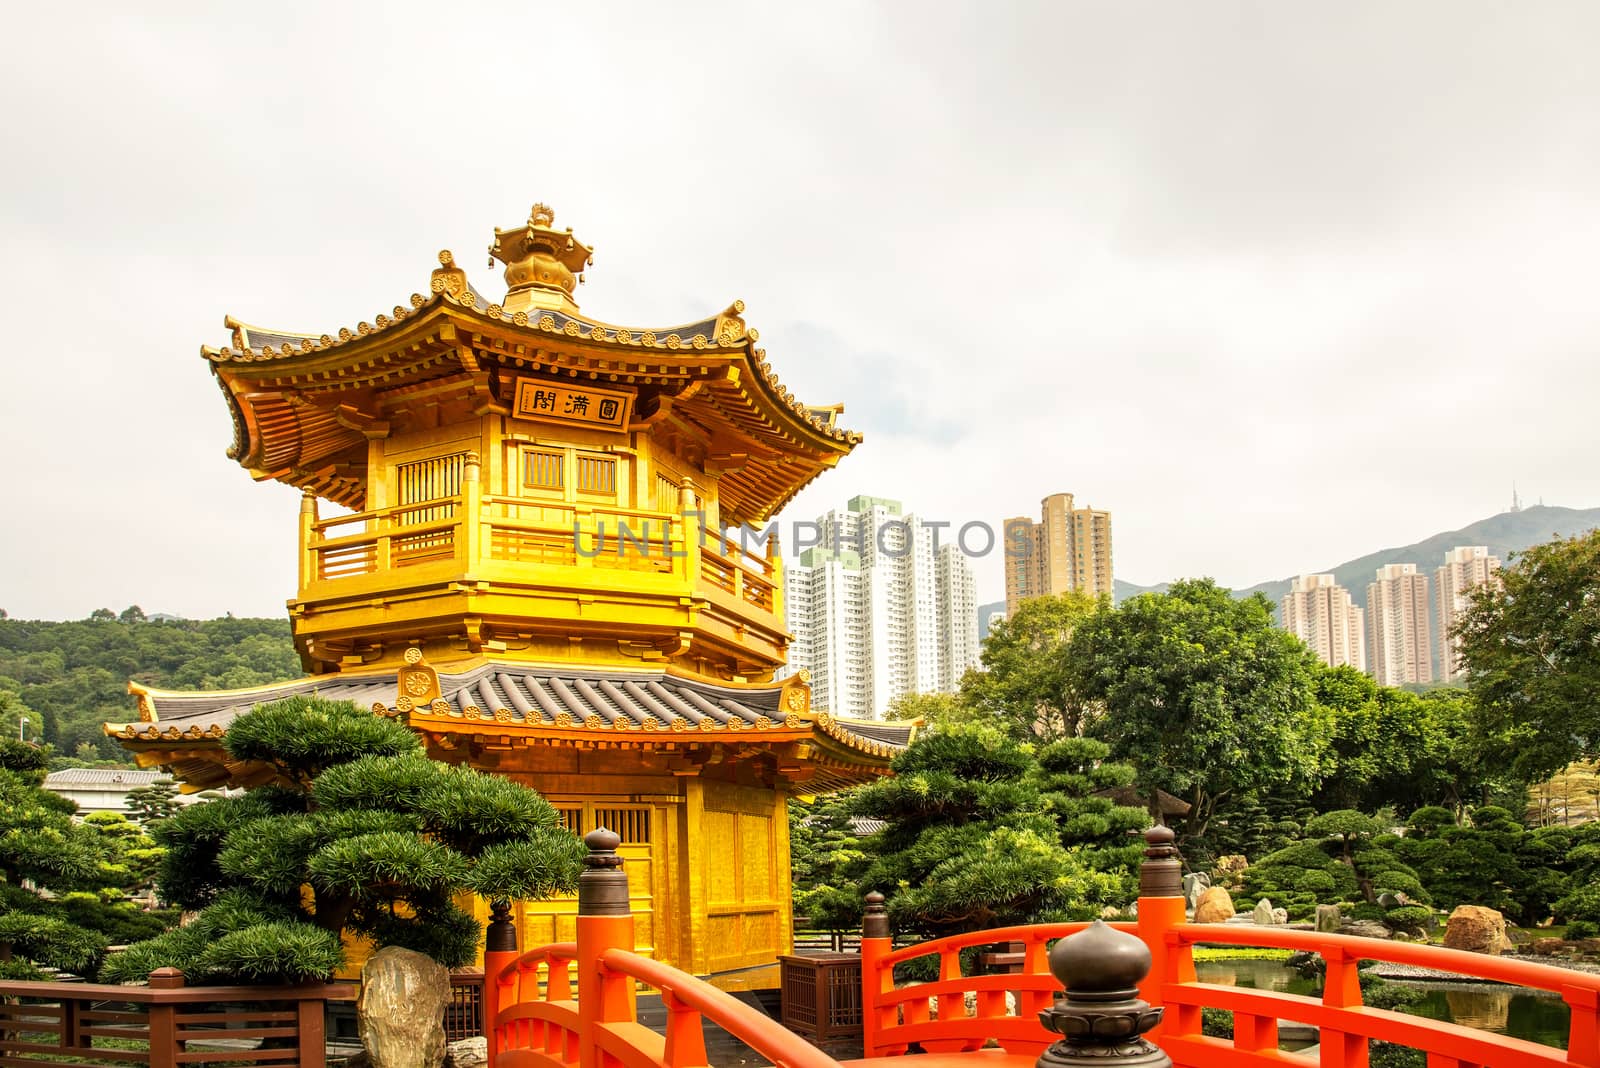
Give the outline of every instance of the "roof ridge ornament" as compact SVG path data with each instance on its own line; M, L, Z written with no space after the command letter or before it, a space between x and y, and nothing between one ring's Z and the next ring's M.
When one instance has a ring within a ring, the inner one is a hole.
M430 278L430 291L437 294L442 293L454 298L458 298L470 289L465 271L456 265L451 250L445 249L438 253L439 268L432 271Z
M577 241L570 227L563 231L554 229L555 214L552 208L541 202L533 205L528 220L523 226L509 230L496 229L494 242L488 248L489 266L498 261L507 265L503 276L509 289L501 306L508 316L534 309L546 309L570 314L578 310L572 295L585 269L593 263L592 248Z

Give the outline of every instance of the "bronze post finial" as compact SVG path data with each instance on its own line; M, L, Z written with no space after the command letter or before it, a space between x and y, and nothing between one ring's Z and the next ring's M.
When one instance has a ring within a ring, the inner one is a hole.
M1149 972L1152 961L1150 949L1137 937L1118 931L1097 920L1083 931L1057 942L1048 955L1052 975L1066 988L1051 1007L1038 1015L1045 1028L1064 1037L1039 1056L1036 1068L1171 1068L1172 1059L1142 1036L1160 1023L1164 1010L1137 998L1137 985Z
M515 952L517 948L517 934L511 915L511 904L508 900L496 898L491 901L491 921L486 929L485 952Z
M1175 834L1169 827L1159 824L1146 830L1144 836L1146 843L1145 858L1140 867L1140 897L1183 897L1182 880L1182 865L1178 849L1174 846Z
M884 895L875 890L865 895L865 906L862 930L863 938L887 938L891 936L891 930L886 908Z
M585 835L583 840L589 851L584 860L585 869L579 877L579 915L630 915L629 892L627 876L623 869L624 859L615 852L621 841L620 836L607 828L598 828Z

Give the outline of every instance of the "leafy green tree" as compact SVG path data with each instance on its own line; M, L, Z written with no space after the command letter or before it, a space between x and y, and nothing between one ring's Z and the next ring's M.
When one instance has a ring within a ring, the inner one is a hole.
M177 966L196 982L291 982L324 978L342 963L342 935L360 933L380 945L400 945L428 954L449 967L471 960L481 926L453 900L467 890L494 899L534 899L575 888L583 850L552 807L534 791L501 778L428 760L409 728L342 703L299 697L260 706L232 722L224 743L233 759L271 767L277 781L239 796L189 806L152 829L167 851L159 886L169 901L200 914L192 924L130 948L111 960L106 972L117 981L136 981L158 966Z
M1082 620L1073 634L1067 654L1079 700L1100 703L1105 709L1092 731L1110 744L1113 758L1134 765L1145 789L1161 788L1191 803L1186 832L1203 837L1218 803L1244 793L1304 789L1318 779L1324 758L1327 730L1314 699L1315 656L1298 640L1274 625L1272 605L1259 595L1238 601L1209 579L1177 581L1166 594L1143 594Z
M1472 738L1469 695L1459 690L1437 690L1420 696L1400 689L1379 686L1371 678L1347 666L1331 668L1317 667L1316 696L1330 730L1328 755L1321 783L1310 799L1320 809L1356 808L1369 811L1392 805L1445 804L1457 809L1480 795L1488 781L1480 748Z
M892 721L907 721L922 720L928 728L971 722L974 712L954 693L906 693L892 700L885 714L886 719Z
M1134 869L1105 863L1125 846L1129 824L1143 825L1143 815L1085 795L1099 777L1111 782L1127 778L1127 769L1087 769L1092 752L1057 750L1048 771L1040 766L1031 748L991 726L968 725L937 730L917 740L895 760L895 776L858 788L850 805L856 813L886 821L857 891L878 890L886 895L891 918L897 926L935 936L1006 924L1096 915L1105 905L1125 905L1134 895Z
M118 621L124 623L139 623L147 621L147 616L139 605L131 605L118 615Z
M1600 751L1600 635L1600 530L1582 536L1557 540L1528 550L1501 572L1504 587L1480 586L1458 626L1462 660L1476 704L1480 732L1486 737L1508 737L1511 744L1499 750L1508 769L1528 782L1548 777L1576 759L1594 759Z
M93 826L73 822L74 803L41 788L47 760L43 751L13 739L0 739L0 976L11 978L42 978L44 966L93 976L108 944L107 933L121 918L112 904L127 871L116 866L117 853Z
M1109 604L1109 598L1094 598L1077 592L1024 599L1014 614L995 623L980 652L983 670L969 672L962 682L961 703L996 723L1019 740L1041 739L1045 741L1082 734L1094 710L1080 698L1066 655L1067 646L1076 627Z

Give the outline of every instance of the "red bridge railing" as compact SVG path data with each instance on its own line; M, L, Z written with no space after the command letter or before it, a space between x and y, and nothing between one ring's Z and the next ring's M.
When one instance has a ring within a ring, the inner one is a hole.
M1273 1065L1367 1068L1369 1041L1380 1040L1425 1051L1428 1068L1600 1068L1600 976L1508 959L1380 940L1281 929L1187 924L1170 830L1149 831L1137 921L1129 924L1046 924L964 934L895 950L881 896L869 895L862 940L864 1053L868 1059L915 1053L978 1058L991 1068L1089 1063L1115 1068L1119 1062L1149 1066L1169 1058L1176 1068L1255 1068ZM779 1068L839 1068L838 1063L760 1012L696 978L633 952L633 924L613 833L597 830L585 838L591 850L580 888L576 941L518 953L504 907L490 928L484 996L490 1068L706 1068L702 1021L709 1019ZM1365 960L1411 965L1557 993L1571 1009L1567 1050L1363 1005L1356 969ZM1306 950L1322 956L1327 968L1323 994L1315 997L1200 983L1191 950L1200 943ZM1022 943L1022 974L962 975L961 951L999 942ZM1278 1050L1278 1021L1303 1022L1321 1029L1316 1058ZM637 1022L635 991L640 984L659 992L667 1009L666 1033L659 1035ZM937 957L937 980L896 987L895 967L929 956ZM1233 1039L1202 1035L1200 1010L1210 1007L1233 1012Z

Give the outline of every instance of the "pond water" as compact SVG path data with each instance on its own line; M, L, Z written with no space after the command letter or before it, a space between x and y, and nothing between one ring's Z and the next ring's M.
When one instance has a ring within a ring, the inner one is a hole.
M1566 1045L1569 1009L1558 996L1540 991L1490 984L1439 982L1409 982L1404 984L1425 992L1427 999L1407 1010L1414 1014L1562 1048ZM1310 995L1316 994L1318 982L1300 976L1280 961L1266 960L1196 961L1197 977L1203 982Z

